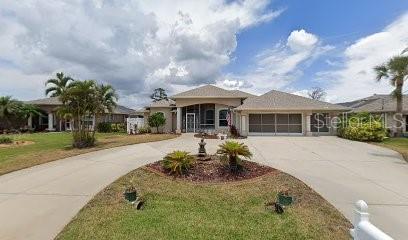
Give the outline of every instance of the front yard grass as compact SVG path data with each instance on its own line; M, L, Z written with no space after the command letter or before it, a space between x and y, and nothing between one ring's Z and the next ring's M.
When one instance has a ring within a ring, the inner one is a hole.
M389 138L380 143L377 143L377 145L389 148L398 152L403 156L406 161L408 161L408 138Z
M177 135L169 134L157 134L135 135L130 135L118 133L96 133L97 142L95 146L91 148L79 149L74 149L71 147L72 135L69 133L36 133L32 134L7 135L17 141L31 141L35 143L23 146L16 146L4 148L0 148L0 175L21 169L48 162L93 151L120 146L147 142L158 141L177 137Z
M121 178L96 195L63 230L56 238L60 240L87 239L331 239L351 239L348 232L351 225L337 210L319 195L303 183L290 175L277 171L255 179L229 183L193 183L182 180L177 180L151 172L145 168L134 170L134 171ZM265 209L265 203L274 200L278 191L289 188L296 198L295 204L287 209L284 214L280 215ZM147 202L143 211L138 211L123 199L123 191L132 182Z

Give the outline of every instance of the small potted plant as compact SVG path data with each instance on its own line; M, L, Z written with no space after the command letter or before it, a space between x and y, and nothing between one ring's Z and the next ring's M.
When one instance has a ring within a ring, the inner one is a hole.
M130 186L126 188L124 192L124 197L127 201L132 202L136 201L137 197L137 192L134 186Z

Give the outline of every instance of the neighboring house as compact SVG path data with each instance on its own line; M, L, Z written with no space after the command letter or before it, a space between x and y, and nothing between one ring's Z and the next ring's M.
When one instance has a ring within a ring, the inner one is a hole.
M146 108L147 111L145 117L156 112L162 112L166 119L166 125L161 129L165 132L194 132L205 131L228 132L230 124L235 125L242 136L253 135L301 135L326 134L331 135L336 133L334 128L329 128L329 121L340 113L350 109L340 105L332 104L278 91L271 91L260 96L257 96L237 90L227 90L211 85L206 85L174 95L165 100L154 102Z
M52 97L48 98L41 99L29 101L25 102L36 106L43 112L43 116L35 117L30 117L28 120L28 127L33 128L37 131L62 131L71 130L71 121L67 119L60 118L56 113L58 107L62 105L61 101L56 97ZM117 105L113 110L111 114L107 112L103 114L96 116L90 116L82 120L88 124L94 126L101 122L121 123L125 123L127 117L143 117L144 112L138 112L132 109L119 105Z
M396 100L393 96L389 95L377 94L368 97L353 101L349 102L339 103L341 105L349 107L353 110L349 111L353 113L366 112L381 115L382 119L384 119L384 125L390 130L392 134L396 132L396 120L394 119L394 115L396 112ZM408 95L403 95L403 131L408 133Z

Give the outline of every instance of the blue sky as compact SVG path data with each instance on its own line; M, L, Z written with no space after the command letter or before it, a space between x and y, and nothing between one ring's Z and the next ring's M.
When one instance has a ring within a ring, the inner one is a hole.
M9 95L24 100L44 97L44 82L57 72L62 71L77 79L93 79L113 85L119 92L121 104L137 108L148 104L150 93L157 87L162 87L172 94L205 84L212 84L226 88L243 90L256 94L262 94L273 89L304 95L314 86L323 87L327 92L326 101L337 102L351 100L377 93L389 93L391 89L387 82L375 83L372 68L399 53L408 45L408 1L398 0L387 1L351 0L336 1L254 0L227 1L219 0L175 0L169 1L151 0L147 1L131 0L61 0L57 1L37 0L16 1L12 0L0 0L0 85L0 95Z
M331 66L326 63L326 60L338 61L342 50L358 39L380 31L399 17L408 11L408 1L400 0L385 1L355 0L330 1L314 0L304 1L298 0L281 0L272 2L271 6L286 10L275 20L241 32L237 35L238 43L237 49L233 55L234 60L225 69L226 72L234 72L239 73L247 69L249 65L253 64L253 57L262 50L270 48L279 41L284 41L293 30L299 29L303 29L319 36L321 41L325 43L337 47L336 51L313 62L310 66L304 67L304 75L294 82L292 87L296 89L310 88L312 86L321 84L314 81L317 72L332 68Z

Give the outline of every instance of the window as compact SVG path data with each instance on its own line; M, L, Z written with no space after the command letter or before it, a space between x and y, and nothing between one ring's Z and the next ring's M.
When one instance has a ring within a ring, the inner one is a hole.
M228 125L228 114L229 116L228 110L220 110L219 113L219 126L222 127L227 127Z
M205 124L208 125L213 125L214 123L214 110L212 109L208 109L207 111L206 109L205 116Z

